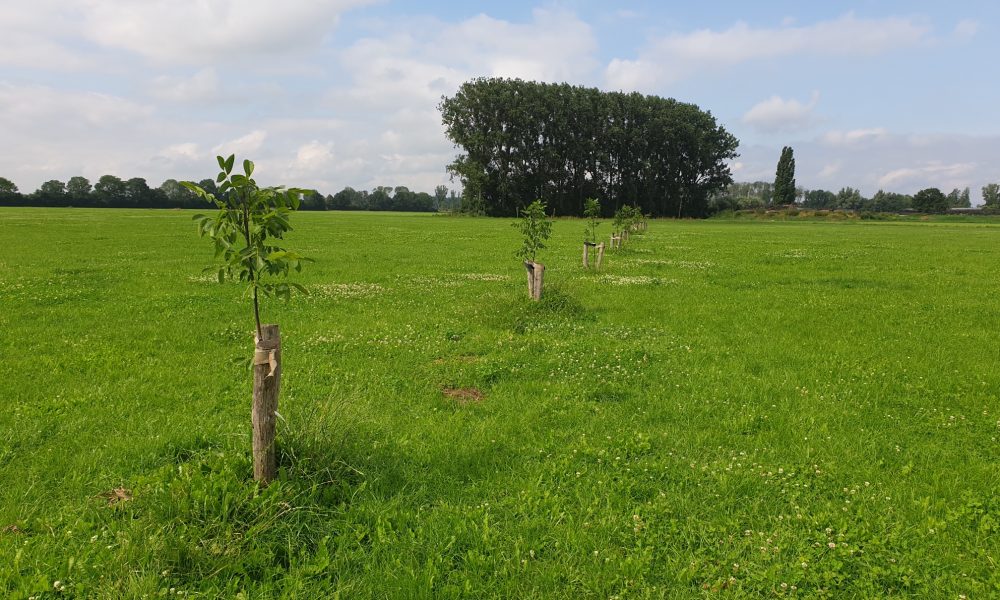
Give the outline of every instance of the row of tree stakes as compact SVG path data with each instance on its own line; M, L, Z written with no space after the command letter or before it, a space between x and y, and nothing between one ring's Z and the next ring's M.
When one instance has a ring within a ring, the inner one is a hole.
M217 157L219 169L214 190L190 181L181 183L205 203L218 209L215 214L198 214L194 216L199 234L212 240L217 264L209 268L220 282L229 279L247 283L254 323L253 392L251 415L252 433L253 477L261 485L267 485L277 476L276 427L281 371L281 345L278 325L261 322L259 296L289 298L293 292L306 293L303 287L286 279L291 272L298 272L309 259L284 246L283 236L291 229L289 219L309 190L281 187L260 187L253 178L254 162L243 160L243 174L235 171L235 156ZM517 255L523 259L528 273L529 294L533 300L541 300L544 268L534 260L551 233L552 222L546 215L546 205L537 199L525 209L515 225L523 235L523 243ZM609 241L611 249L620 249L632 232L644 231L647 225L646 218L636 206L623 206L614 214L614 228ZM594 268L600 269L605 245L597 242L596 231L601 211L599 200L587 199L585 205L586 226L584 238L583 267L590 269L590 250L597 252Z
M545 248L545 241L550 237L552 222L547 216L545 202L536 200L521 212L520 220L512 224L522 233L522 245L516 255L524 261L527 274L529 296L536 301L541 300L545 267L536 261L538 251ZM600 269L606 247L603 242L597 243L597 229L601 212L600 202L595 197L585 200L584 215L587 220L584 233L582 264L585 269L591 269L591 251L596 253L593 268ZM648 226L647 218L637 206L625 205L617 210L614 216L612 233L610 234L608 247L612 250L621 249L631 233L645 231Z

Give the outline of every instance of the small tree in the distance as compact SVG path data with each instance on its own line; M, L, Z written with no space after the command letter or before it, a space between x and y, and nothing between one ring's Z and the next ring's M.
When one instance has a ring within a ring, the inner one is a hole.
M794 204L796 197L795 170L795 162L792 148L786 146L782 150L777 166L773 190L772 205L789 205Z
M530 297L535 300L540 300L542 291L544 266L536 261L538 251L545 248L545 242L550 236L552 225L552 221L547 218L545 203L540 200L536 200L521 211L521 218L513 224L522 235L522 244L516 255L523 260L527 271Z
M984 205L989 208L1000 208L1000 184L995 183L991 183L982 187L982 194Z
M522 246L517 252L517 256L527 262L535 262L538 251L545 248L545 242L550 235L553 222L546 217L546 204L540 200L536 200L521 211L521 218L514 225L522 235Z
M584 209L584 215L587 220L587 224L585 230L585 236L584 243L596 244L596 230L599 224L599 220L601 209L600 202L595 198L589 198L585 200Z

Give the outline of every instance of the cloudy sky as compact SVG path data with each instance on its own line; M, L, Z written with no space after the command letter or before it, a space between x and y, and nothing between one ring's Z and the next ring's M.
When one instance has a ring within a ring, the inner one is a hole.
M155 186L167 178L194 179L213 176L214 155L233 153L256 160L261 181L315 187L328 194L347 186L404 185L424 192L450 182L444 168L456 152L444 136L435 105L464 81L477 76L509 76L655 94L692 102L711 112L741 140L741 156L733 165L736 180L772 179L781 146L795 147L798 183L809 188L915 191L924 187L971 187L974 200L985 183L1000 181L1000 3L991 1L725 2L502 2L329 0L4 0L0 18L0 173L30 192L43 181L81 174L95 181L102 174L145 177Z

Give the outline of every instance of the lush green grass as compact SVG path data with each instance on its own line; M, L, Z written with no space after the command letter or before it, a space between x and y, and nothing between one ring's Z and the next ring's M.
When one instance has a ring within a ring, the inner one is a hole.
M239 286L212 284L200 276L212 253L184 212L13 209L0 212L0 345L5 396L0 427L0 595L124 598L180 593L210 597L347 597L658 598L789 596L979 598L1000 595L1000 371L998 367L1000 225L938 223L655 222L595 275L578 267L583 222L559 221L541 261L547 264L546 300L530 304L514 231L506 220L384 214L301 214L290 244L317 258L301 278L315 293L286 305L266 304L264 318L282 326L284 363L281 421L282 481L261 492L248 481L251 312ZM441 390L474 386L486 394L481 403L458 403ZM132 498L109 506L105 492L124 487Z

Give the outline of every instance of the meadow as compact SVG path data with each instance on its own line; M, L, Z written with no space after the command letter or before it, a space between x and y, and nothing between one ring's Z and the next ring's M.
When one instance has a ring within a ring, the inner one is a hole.
M594 273L579 266L584 222L559 219L539 260L547 266L544 299L531 303L510 220L406 214L306 213L295 215L289 245L315 259L297 279L312 291L287 303L264 302L263 320L281 324L284 368L279 412L280 478L261 491L250 480L250 369L252 316L242 287L203 275L213 256L185 211L54 209L0 210L0 345L5 396L0 420L0 596L14 598L269 597L340 598L657 598L830 597L988 598L1000 596L1000 293L1000 221L850 222L654 221Z

